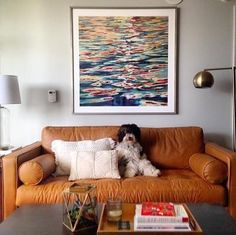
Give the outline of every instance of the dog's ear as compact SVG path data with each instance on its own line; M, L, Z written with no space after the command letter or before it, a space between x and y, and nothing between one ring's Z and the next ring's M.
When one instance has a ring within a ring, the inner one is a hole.
M118 142L122 142L123 139L126 134L127 124L122 125L120 128L119 128L117 136L118 138Z
M131 126L133 130L135 135L138 142L140 142L141 138L141 131L139 127L135 124L131 124Z

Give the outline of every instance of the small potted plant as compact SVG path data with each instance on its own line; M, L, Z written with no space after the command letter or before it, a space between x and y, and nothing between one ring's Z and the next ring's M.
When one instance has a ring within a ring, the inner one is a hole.
M84 184L73 184L72 186L66 189L63 193L64 202L63 215L63 224L69 229L73 232L77 232L78 231L92 228L97 227L97 202L95 194L96 186L92 185Z

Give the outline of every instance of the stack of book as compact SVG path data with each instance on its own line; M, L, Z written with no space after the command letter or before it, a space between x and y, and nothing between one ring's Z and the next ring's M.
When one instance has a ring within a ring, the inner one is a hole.
M134 220L134 230L137 231L191 231L189 220L189 217L183 205L181 204L166 203L144 202L144 203L136 205Z

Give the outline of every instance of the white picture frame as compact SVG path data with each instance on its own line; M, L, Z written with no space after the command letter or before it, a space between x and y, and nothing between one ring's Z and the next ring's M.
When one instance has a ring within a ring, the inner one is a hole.
M93 114L100 113L125 113L134 114L139 113L143 114L148 113L176 113L176 64L177 52L176 48L177 40L177 8L101 8L97 9L85 8L72 8L72 27L73 61L73 111L75 114L84 113L89 113Z

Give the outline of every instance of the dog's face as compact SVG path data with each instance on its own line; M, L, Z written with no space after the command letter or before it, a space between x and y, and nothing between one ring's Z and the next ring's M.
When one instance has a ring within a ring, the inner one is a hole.
M139 127L135 124L125 124L121 126L118 132L118 141L121 142L126 142L132 144L137 143L135 142L140 142L141 132Z

